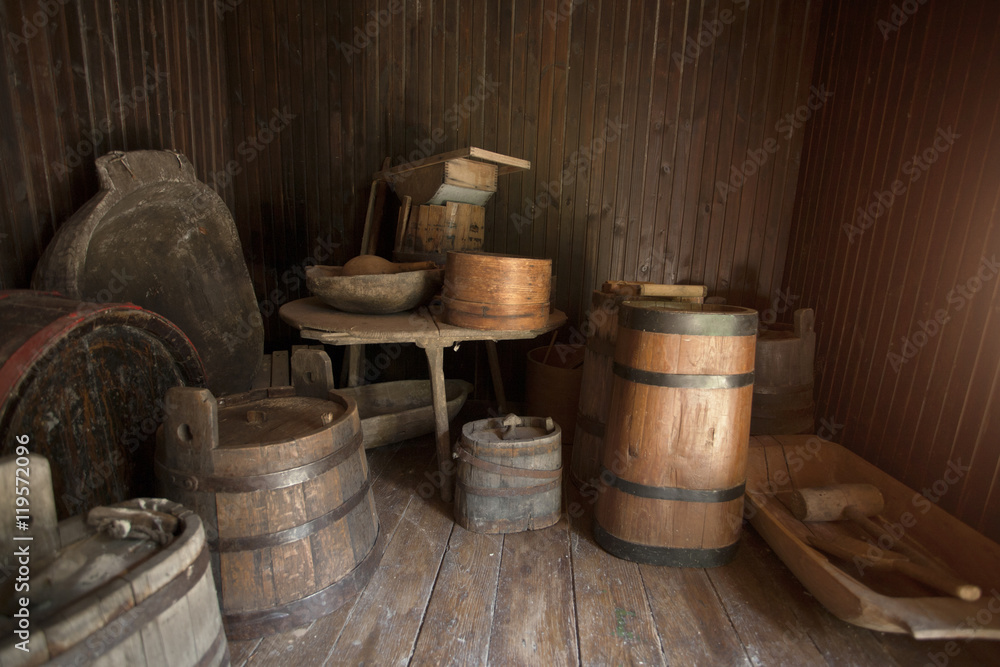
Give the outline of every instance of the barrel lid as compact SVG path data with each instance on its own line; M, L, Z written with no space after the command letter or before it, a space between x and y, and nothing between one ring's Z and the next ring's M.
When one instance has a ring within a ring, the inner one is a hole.
M276 444L284 445L334 428L357 411L356 402L351 398L331 392L330 400L295 395L294 391L276 395L273 390L257 390L218 399L219 447L226 449L246 447L256 448Z
M756 310L737 306L718 304L704 304L669 301L630 300L622 302L619 316L619 325L625 328L654 333L674 334L700 336L756 336L758 325L758 314Z

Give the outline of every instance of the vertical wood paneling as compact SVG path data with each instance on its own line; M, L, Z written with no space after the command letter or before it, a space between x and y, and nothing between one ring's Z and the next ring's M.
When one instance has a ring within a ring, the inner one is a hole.
M836 94L808 128L784 280L801 303L817 308L817 414L844 426L837 439L991 537L1000 540L1000 423L995 409L1000 368L1000 338L994 333L1000 311L997 268L990 265L1000 247L995 221L1000 189L1000 92L993 83L1000 72L1000 7L986 0L949 5L925 3L913 14L899 14L898 4L887 0L872 3L830 2L823 12L814 84L826 84ZM898 179L905 191L880 207L878 197ZM851 236L848 225L859 225L858 209L870 207L875 217ZM957 136L950 144L940 138L951 129ZM926 169L914 164L920 155L929 160Z

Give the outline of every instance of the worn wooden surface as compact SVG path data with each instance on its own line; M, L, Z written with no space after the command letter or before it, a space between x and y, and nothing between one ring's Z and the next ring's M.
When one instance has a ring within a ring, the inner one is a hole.
M447 256L443 297L445 305L444 320L456 326L484 329L533 329L541 327L548 317L551 291L552 261L548 259L538 259L489 253L449 252Z
M436 499L433 482L436 465L432 436L369 452L374 493L383 531L389 536L389 548L369 587L335 613L300 628L259 640L230 642L233 665L271 665L412 664L467 664L474 665L545 664L749 665L910 666L946 659L949 666L995 665L1000 659L1000 641L923 641L861 629L838 620L812 598L751 527L744 531L740 550L731 564L710 570L669 568L624 562L599 549L591 536L593 494L564 483L564 518L552 528L515 535L481 535L467 532L450 521L450 507ZM399 548L413 539L420 550Z
M816 334L814 330L814 313L812 309L799 309L794 314L794 325L771 325L759 331L755 359L755 380L751 419L751 433L757 435L814 433L814 365Z

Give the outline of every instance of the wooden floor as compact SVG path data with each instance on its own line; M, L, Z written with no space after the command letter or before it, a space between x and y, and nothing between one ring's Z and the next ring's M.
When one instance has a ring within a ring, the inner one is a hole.
M435 459L431 437L368 452L381 527L389 539L382 562L368 586L357 597L332 614L297 630L256 640L230 643L233 665L577 665L937 665L1000 665L1000 642L920 642L909 637L865 631L834 618L808 594L748 524L735 562L709 571L646 566L620 560L602 551L591 538L589 503L567 482L564 510L575 502L587 511L578 518L564 517L557 525L542 531L494 536L471 533L453 524L450 507L435 495L425 499Z

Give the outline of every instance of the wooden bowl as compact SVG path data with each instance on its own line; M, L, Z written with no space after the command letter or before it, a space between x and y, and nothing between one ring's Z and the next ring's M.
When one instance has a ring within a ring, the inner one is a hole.
M322 266L307 267L307 288L325 303L343 312L370 314L389 314L413 309L430 301L443 285L444 269L409 271L393 274L341 276L342 267Z

